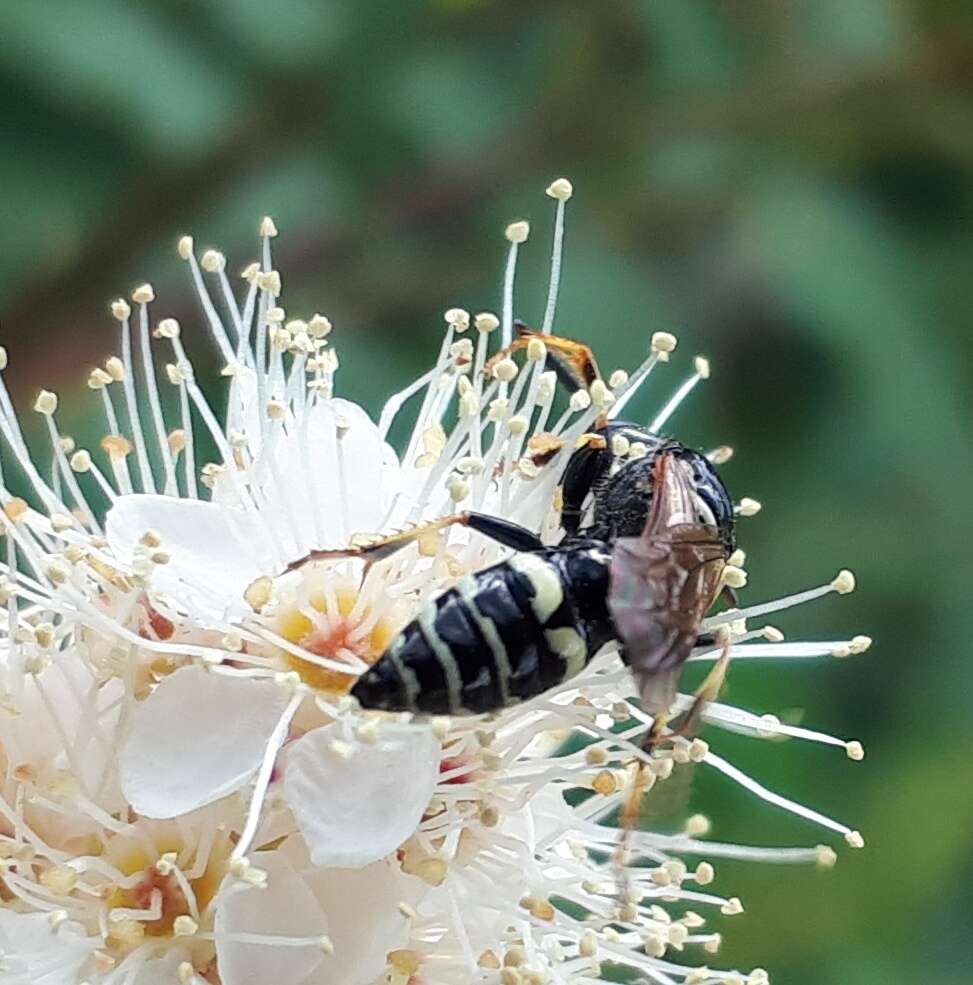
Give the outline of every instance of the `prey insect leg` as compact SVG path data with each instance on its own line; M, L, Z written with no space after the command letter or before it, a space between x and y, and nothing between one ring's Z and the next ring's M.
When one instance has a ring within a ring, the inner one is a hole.
M353 544L345 548L315 550L288 565L284 573L296 570L311 562L349 558L360 558L370 565L391 556L399 550L430 535L454 525L466 526L513 550L524 552L540 550L544 545L535 534L526 528L506 520L471 511L464 511L423 524L409 530L396 533L364 543Z
M726 645L720 657L695 692L692 704L676 728L668 729L670 715L666 712L657 713L641 745L649 758L663 742L694 734L707 704L717 699L725 679L730 659L730 646ZM641 758L636 761L635 775L623 808L621 820L622 833L617 851L619 894L621 898L627 893L628 883L625 868L628 859L633 832L636 826L642 799L648 786L649 763Z

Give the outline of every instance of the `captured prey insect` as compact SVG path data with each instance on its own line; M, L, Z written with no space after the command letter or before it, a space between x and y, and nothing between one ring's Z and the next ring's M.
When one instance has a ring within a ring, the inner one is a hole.
M573 451L562 476L564 538L555 546L545 546L533 532L506 520L473 512L458 513L364 546L314 552L291 567L314 561L356 556L367 562L379 561L429 532L458 523L515 551L510 558L467 576L433 600L396 637L375 664L360 676L350 692L363 708L451 715L493 712L542 693L578 674L606 643L619 641L623 660L632 668L645 707L661 725L674 696L679 672L697 642L701 621L721 589L721 571L734 546L734 512L731 500L713 465L701 454L632 424L602 421L595 440ZM646 445L645 457L620 459L612 451L612 438L619 434Z

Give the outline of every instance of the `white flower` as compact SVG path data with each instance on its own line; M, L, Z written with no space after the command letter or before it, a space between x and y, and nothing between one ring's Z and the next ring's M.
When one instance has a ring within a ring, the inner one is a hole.
M264 219L260 261L246 268L242 296L233 292L222 255L209 250L197 263L191 239L180 240L212 339L226 361L226 411L218 412L197 384L174 320L152 321L148 284L113 305L121 351L88 377L108 428L99 456L80 449L57 429L57 395L44 390L34 406L47 425L51 448L31 453L0 381L0 430L10 454L3 481L27 484L29 501L2 487L6 539L0 597L4 612L0 645L0 949L0 984L105 985L250 985L276 980L308 985L580 984L600 977L602 963L623 965L655 982L760 984L767 976L712 970L698 964L719 949L719 934L707 929L707 911L741 912L740 901L711 891L713 865L683 857L833 864L831 847L767 848L713 843L698 815L677 835L619 831L615 818L637 781L648 791L691 762L715 769L760 798L861 845L858 832L766 789L699 739L680 739L648 758L639 743L651 720L638 706L630 677L611 644L572 680L490 719L412 721L361 712L345 693L423 606L461 578L505 556L503 549L464 528L432 529L374 565L353 557L305 557L469 509L514 520L553 542L559 535L557 486L567 458L600 416L616 417L677 346L669 333L655 333L642 365L574 393L562 411L541 338L530 343L523 365L505 357L487 374L487 358L512 340L516 255L531 231L523 221L511 226L501 316L449 308L439 355L430 371L387 401L376 423L359 405L333 394L338 363L327 318L288 319L270 249L276 226ZM795 644L752 620L855 584L848 571L818 589L708 617L704 628L729 640L734 661L844 656L867 649L869 639ZM713 701L702 712L705 723L756 738L791 736L838 746L859 760L862 746ZM557 203L550 288L541 330L554 327L565 209L573 188L561 179L547 190ZM710 369L699 357L690 376L662 406L649 426L658 432ZM411 416L410 436L396 452L386 438L399 414ZM621 465L647 453L639 443L619 440L611 446ZM698 646L690 660L711 663L723 646ZM165 361L166 393L158 385L154 359ZM753 516L760 504L743 498L738 515ZM201 446L216 448L216 461L200 463Z

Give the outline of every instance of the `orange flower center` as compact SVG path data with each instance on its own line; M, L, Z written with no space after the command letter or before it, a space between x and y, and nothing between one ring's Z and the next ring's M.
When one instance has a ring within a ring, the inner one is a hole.
M385 652L401 625L391 610L376 618L368 605L359 605L359 585L343 578L335 581L330 592L319 586L312 587L303 600L283 605L278 616L277 632L287 640L318 656L340 661L356 657L371 665ZM289 668L297 672L305 684L318 690L339 694L346 693L354 682L355 676L325 668L288 652L284 657Z

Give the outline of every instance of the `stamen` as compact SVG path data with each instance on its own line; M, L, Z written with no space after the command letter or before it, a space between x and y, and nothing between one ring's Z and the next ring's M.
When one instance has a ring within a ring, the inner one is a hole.
M142 491L148 493L156 492L143 434L134 382L134 374L129 317L131 308L122 298L112 303L112 313L121 326L121 342L123 373L122 383L142 486ZM135 292L147 299L154 296L150 285L144 285Z
M563 246L565 207L574 192L569 179L561 178L556 180L547 188L546 193L557 201L548 296L541 331L548 335L552 330L555 316L561 269Z
M520 244L527 240L530 230L529 224L525 221L517 221L508 225L505 231L505 237L510 244L503 285L502 310L502 349L508 347L512 340L513 308L513 299L518 249ZM506 395L506 387L501 385L500 392L502 397Z
M847 837L852 833L851 829L837 821L767 789L718 755L708 752L704 761L765 801Z
M216 310L202 276L194 251L191 248L184 258L188 261L194 286L204 312L208 326L224 361L229 364L235 361L235 354L227 336L224 326ZM211 272L223 272L226 260L221 264L211 262L217 257L210 257L216 251L208 251L204 256L204 260ZM224 288L232 311L236 306L227 282Z
M851 590L848 586L848 581L841 576L847 575L851 580L851 587L854 588L854 580L850 572L840 572L834 581L825 585L763 604L737 609L730 609L704 620L702 625L705 630L742 619L751 619L806 603L834 592L841 594Z
M670 400L659 413L649 426L649 431L657 434L689 394L701 380L708 379L710 371L708 361L698 355L695 360L696 372L683 383Z
M304 689L298 686L285 708L267 743L265 754L256 778L245 825L230 859L243 859L250 849L260 821L263 806L277 756L286 739L290 725L304 698Z
M164 494L172 496L177 494L176 480L172 458L166 437L166 428L159 396L154 364L150 344L147 299L139 302L140 344L144 382L148 395L151 415L153 419L159 454L162 459L165 476Z

